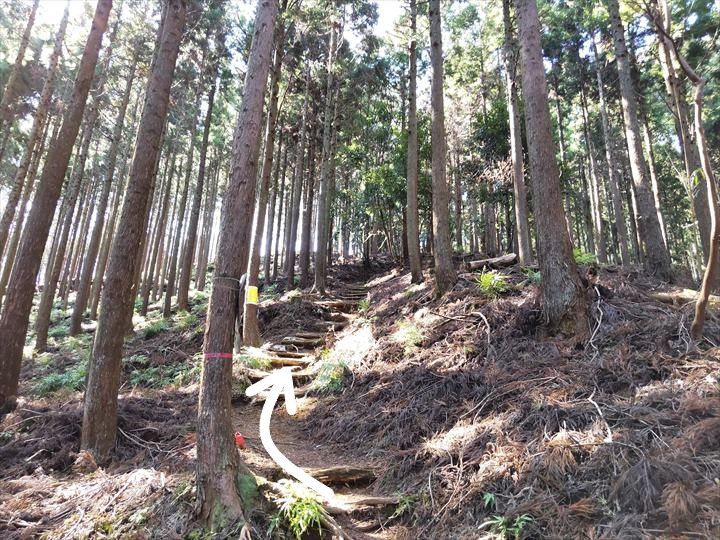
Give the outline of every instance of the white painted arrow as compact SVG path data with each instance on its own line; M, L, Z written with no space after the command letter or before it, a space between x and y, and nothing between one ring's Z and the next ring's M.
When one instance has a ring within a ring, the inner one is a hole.
M272 439L270 431L270 420L276 403L281 393L285 393L285 406L289 415L295 415L297 411L291 368L285 367L274 372L246 389L246 395L252 397L269 388L269 392L262 410L260 420L260 437L263 445L268 453L276 463L290 475L309 488L328 499L334 497L334 491L311 476L289 460L277 447Z

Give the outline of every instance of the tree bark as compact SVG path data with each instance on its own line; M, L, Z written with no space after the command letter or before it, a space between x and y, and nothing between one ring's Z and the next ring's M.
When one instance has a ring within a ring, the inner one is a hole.
M592 224L597 246L597 258L600 263L607 264L607 251L602 216L601 199L599 186L601 179L599 169L596 163L594 145L592 144L585 93L585 86L583 81L581 92L581 104L585 143L586 151L588 156L589 164L589 180L590 186L589 193L591 205L592 219Z
M140 122L124 205L110 255L105 286L103 290L98 323L90 361L84 407L81 448L91 452L100 463L108 459L115 443L117 420L117 401L121 370L122 350L128 315L132 313L134 301L133 283L139 261L142 237L145 233L145 218L168 108L170 90L186 18L186 0L169 0L160 30L155 59L147 85L145 102Z
M305 192L302 219L302 227L300 233L300 245L299 268L300 276L299 285L302 290L308 286L310 259L312 222L315 197L315 167L317 159L317 137L313 135L308 149L306 181L304 185Z
M663 242L662 231L657 216L643 151L638 116L638 105L632 82L629 59L624 34L624 28L620 17L618 0L606 0L611 22L611 29L615 48L626 137L638 211L638 226L645 253L644 263L647 270L661 279L668 281L672 279L671 258Z
M265 221L265 215L268 199L270 180L273 168L273 159L275 148L276 125L278 113L278 96L284 50L285 32L284 21L280 19L275 30L275 47L270 86L271 93L265 131L265 148L258 200L256 205L254 224L249 255L249 262L247 272L247 286L259 287L260 250L264 237ZM247 346L260 346L262 341L258 325L258 307L256 302L244 302L243 329L243 343ZM283 140L281 135L278 142L278 152L280 152ZM270 245L266 244L266 256L269 256ZM278 157L277 169L281 165ZM269 215L268 220L273 218Z
M241 464L233 437L231 397L232 363L235 323L238 312L238 285L242 274L247 267L248 243L252 221L252 208L255 202L255 190L265 89L271 62L273 31L278 10L278 0L262 0L258 3L241 107L234 136L232 171L225 194L221 220L221 228L214 280L208 312L203 350L204 354L198 411L197 460L197 486L201 520L212 527L221 519L234 520L243 517L242 503L236 488L242 482L253 482L252 476L248 474L241 475Z
M98 0L91 29L79 64L71 102L65 114L59 137L48 153L39 185L27 223L14 271L11 276L0 320L0 337L4 350L0 358L0 409L14 405L10 402L16 394L25 338L33 299L35 280L39 271L45 245L72 151L80 126L109 14L112 7L112 0Z
M206 197L205 212L203 220L203 225L205 242L202 247L201 256L198 266L196 281L198 290L204 291L206 282L206 276L208 268L208 263L214 225L214 220L220 167L216 163L208 196Z
M440 0L429 0L430 38L431 47L430 52L432 71L431 101L432 107L432 179L433 201L433 240L435 267L435 282L437 295L441 296L452 288L456 280L456 274L452 259L452 250L450 238L447 177L446 168L447 140L446 142L443 84L444 85L442 47L442 28L440 8Z
M517 15L522 59L522 83L533 195L535 207L543 211L536 212L538 260L543 279L542 287L544 312L551 330L582 338L588 331L588 316L587 307L573 255L571 242L566 228L560 186L560 176L553 146L552 130L540 37L540 24L535 0L517 0Z
M408 254L412 283L421 283L423 279L420 254L419 233L418 186L418 138L417 99L417 43L416 39L417 25L417 0L410 0L410 17L411 37L409 47L408 99L407 164L407 232Z

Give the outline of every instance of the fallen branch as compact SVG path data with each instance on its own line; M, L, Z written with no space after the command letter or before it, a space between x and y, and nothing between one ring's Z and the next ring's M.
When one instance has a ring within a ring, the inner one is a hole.
M475 270L487 267L492 268L501 268L513 265L517 262L517 254L513 253L493 258L483 259L475 261L471 261L468 263L470 269Z

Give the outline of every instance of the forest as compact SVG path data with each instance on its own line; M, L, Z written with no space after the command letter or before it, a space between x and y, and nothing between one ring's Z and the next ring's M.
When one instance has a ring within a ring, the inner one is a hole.
M720 203L715 172L720 165L720 2L711 0L0 0L0 539L485 539L712 539L720 537Z

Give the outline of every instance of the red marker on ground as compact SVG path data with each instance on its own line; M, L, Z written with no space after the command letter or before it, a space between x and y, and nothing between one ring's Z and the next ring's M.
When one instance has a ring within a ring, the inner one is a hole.
M240 432L236 432L234 435L235 442L237 447L243 450L246 450L245 441L243 436Z

